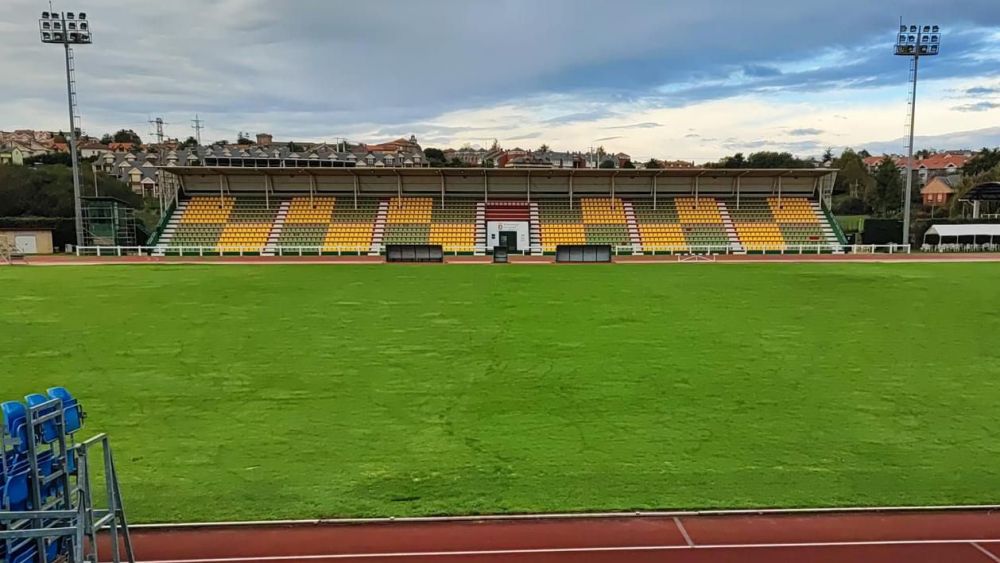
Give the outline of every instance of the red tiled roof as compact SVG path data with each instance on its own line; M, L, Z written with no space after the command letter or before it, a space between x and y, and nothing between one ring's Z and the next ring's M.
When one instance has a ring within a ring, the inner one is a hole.
M958 169L963 168L969 157L957 154L940 153L931 155L923 159L914 159L914 169L924 168L928 170L946 170L951 165ZM885 156L872 156L862 160L867 167L874 167L880 164ZM893 160L899 168L905 168L907 164L907 157L897 156L892 156Z
M940 154L936 154L920 160L915 164L915 168L924 167L929 170L938 170L947 169L950 165L960 170L970 158L963 155Z

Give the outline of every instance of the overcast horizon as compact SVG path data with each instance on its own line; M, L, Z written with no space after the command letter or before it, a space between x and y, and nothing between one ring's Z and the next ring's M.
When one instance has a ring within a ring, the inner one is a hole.
M76 48L78 97L84 132L96 136L125 127L150 140L149 118L163 117L166 135L183 139L194 133L190 126L196 113L206 122L202 140L236 139L237 131L273 133L276 142L335 140L378 142L412 134L426 147L488 146L495 137L505 147L583 150L599 145L637 158L710 160L736 152L786 150L801 156L817 156L828 147L879 147L872 152L902 152L908 91L908 60L891 54L899 15L907 22L942 25L942 55L921 60L917 113L918 148L971 149L1000 144L1000 1L970 0L949 11L928 0L889 0L873 13L867 1L847 0L818 13L811 3L772 0L736 4L719 0L679 1L668 8L654 0L631 0L614 3L561 0L462 3L438 0L369 6L317 0L277 3L260 0L178 1L137 5L101 0L55 1L54 10L87 11L94 34L94 45ZM0 62L5 85L0 129L68 129L62 49L38 42L37 17L49 4L39 0L6 0L0 23L6 55ZM967 146L937 146L933 143L961 143Z

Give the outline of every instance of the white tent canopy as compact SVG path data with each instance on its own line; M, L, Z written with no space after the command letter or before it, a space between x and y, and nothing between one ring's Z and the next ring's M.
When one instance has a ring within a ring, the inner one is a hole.
M926 231L925 236L930 235L936 235L942 238L959 237L995 237L1000 239L1000 224L959 224L957 225L933 225Z

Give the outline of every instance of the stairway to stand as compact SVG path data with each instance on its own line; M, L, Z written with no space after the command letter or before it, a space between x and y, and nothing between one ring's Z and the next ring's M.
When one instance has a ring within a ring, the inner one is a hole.
M739 238L737 230L734 223L731 218L728 208L725 202L720 199L718 201L719 209L729 242L730 251L736 254L745 254L746 252Z
M632 255L643 255L643 250L640 233L633 206L631 202L623 200L623 208L627 224L632 251Z
M178 228L181 218L184 214L189 202L185 200L178 203L173 213L164 227L162 232L152 253L153 256L164 256L168 247L169 247Z
M478 256L482 256L486 255L487 237L486 212L486 203L481 201L476 203L476 229L474 255Z
M529 205L530 237L530 251L532 256L542 256L543 250L540 233L540 214L537 202L531 202Z
M844 250L842 245L822 208L820 203L815 201L810 201L810 204L822 227L825 242L833 247L833 254L843 254Z
M267 244L262 252L262 256L274 256L278 249L279 241L290 206L290 200L283 200L280 204L276 217L269 232Z
M375 224L373 228L373 232L371 244L368 255L371 256L378 256L381 254L390 204L388 199L381 199L379 203Z

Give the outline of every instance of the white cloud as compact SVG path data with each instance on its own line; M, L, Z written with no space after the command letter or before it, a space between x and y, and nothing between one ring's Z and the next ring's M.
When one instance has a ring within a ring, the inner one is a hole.
M635 155L695 159L714 158L736 146L799 149L894 138L902 131L906 71L904 61L880 55L892 26L870 16L868 0L850 0L838 7L839 25L817 25L814 5L790 0L772 0L740 5L727 0L681 0L667 10L659 0L624 0L613 7L604 2L503 0L493 3L458 3L446 0L362 5L326 0L304 0L280 5L264 0L182 0L139 4L108 0L87 0L96 44L77 50L79 97L85 130L96 134L124 127L148 133L148 117L163 116L170 136L187 137L195 112L207 122L206 139L234 138L237 131L270 131L280 139L316 140L343 137L365 141L413 133L435 145L535 140L566 150L603 142ZM40 0L3 0L0 25L6 51L0 61L0 76L5 76L0 128L66 129L61 50L38 42L34 19L45 3ZM954 60L930 67L951 90L984 86L996 74L991 55L967 46L977 41L1000 41L1000 5L993 0L966 0L961 10L949 12L941 22L967 31L950 34ZM977 101L946 103L933 75L922 87L918 128L957 130L978 128L985 113L952 110ZM918 16L941 13L936 0L890 0L885 9ZM795 129L823 131L807 138L787 135ZM609 25L611 16L627 20L627 25Z

